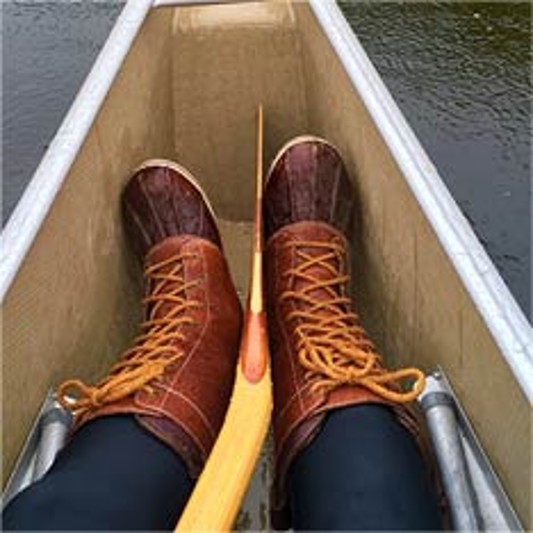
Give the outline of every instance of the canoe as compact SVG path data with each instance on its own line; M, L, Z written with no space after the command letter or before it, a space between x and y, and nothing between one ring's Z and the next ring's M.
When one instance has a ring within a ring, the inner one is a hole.
M358 203L356 239L353 243L355 294L362 320L391 365L417 365L426 370L443 369L526 530L533 527L531 504L531 447L533 383L533 331L336 5L332 0L239 3L129 0L97 60L1 236L0 290L4 322L3 353L3 483L10 473L33 420L50 387L74 374L90 381L101 375L133 336L138 319L139 272L124 239L118 207L121 190L132 169L148 158L174 158L193 172L207 192L220 219L225 249L239 294L244 297L248 287L254 205L255 120L258 103L265 107L264 161L268 163L285 140L307 131L328 139L341 150L354 183Z

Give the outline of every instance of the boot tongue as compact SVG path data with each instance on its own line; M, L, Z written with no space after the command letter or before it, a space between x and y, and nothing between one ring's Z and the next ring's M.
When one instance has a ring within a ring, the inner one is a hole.
M320 222L305 222L294 225L291 237L294 241L302 243L295 249L300 252L294 266L298 269L308 261L299 255L304 253L309 259L324 257L323 261L307 268L303 269L303 273L317 282L330 282L335 279L344 276L346 272L346 256L345 252L346 242L343 236L332 227ZM340 284L324 287L318 287L312 290L306 290L305 294L310 298L319 302L326 302L344 293L343 289ZM298 292L308 289L310 285L314 283L296 275L293 289ZM315 316L324 317L331 316L331 309L323 308L315 312ZM341 254L334 254L336 249L343 250ZM305 309L309 309L309 304L302 304ZM335 295L331 292L334 288ZM327 244L333 245L329 248Z
M198 256L203 244L210 245L203 239L189 235L183 235L167 238L149 250L146 257L146 269L162 265L153 272L159 275L171 273L187 282L188 278L186 266L186 261L190 261L193 257ZM178 289L183 284L177 281L168 281L156 279L147 279L146 296L152 295L158 286L160 287L156 294L162 295L169 294ZM150 314L156 302L148 304L145 311L146 318L162 318L168 315L175 307L176 303L167 301L158 305L156 313L150 317ZM181 292L180 296L184 298L187 296L186 292Z
M188 234L184 235L183 234L178 236L174 236L166 238L156 245L151 248L146 255L146 266L152 266L167 260L183 251L190 247L191 243L199 238Z

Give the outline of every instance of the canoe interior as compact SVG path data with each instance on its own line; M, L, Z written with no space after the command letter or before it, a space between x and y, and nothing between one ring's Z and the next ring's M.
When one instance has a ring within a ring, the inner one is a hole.
M530 448L530 406L407 185L395 161L307 5L280 2L235 6L154 9L148 16L52 208L13 283L4 304L4 479L9 474L28 428L48 388L67 377L80 376L91 381L102 374L134 335L139 316L139 269L124 240L119 209L119 194L132 169L148 158L173 158L192 171L203 185L219 217L226 250L239 294L244 295L247 289L254 185L254 127L257 104L264 103L266 116L266 166L282 143L295 135L308 132L323 136L339 146L353 179L359 207L353 237L354 288L362 320L391 365L418 365L430 371L440 364L447 373L526 528L530 524L531 479ZM256 527L263 525L267 513L262 508Z

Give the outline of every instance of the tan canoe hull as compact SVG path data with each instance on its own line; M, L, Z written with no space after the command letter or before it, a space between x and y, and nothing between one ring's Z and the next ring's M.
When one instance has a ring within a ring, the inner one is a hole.
M244 296L248 287L254 200L256 106L262 101L265 109L265 164L285 141L296 135L312 132L338 145L354 180L359 208L353 254L355 290L364 323L391 365L418 365L427 370L442 366L449 377L525 526L531 526L531 403L506 350L457 265L461 258L450 255L450 246L428 216L428 206L422 206L408 177L401 147L395 148L369 108L370 97L362 98L310 5L302 2L263 2L244 6L162 7L150 10L110 88L47 210L6 290L3 306L4 476L10 472L32 420L48 388L73 374L89 380L99 377L133 336L138 317L139 276L123 238L119 212L119 194L131 170L148 158L171 158L190 168L205 189L220 219L224 244L239 293ZM522 350L524 327L515 339ZM436 171L428 165L428 177ZM504 306L511 296L503 294ZM16 219L23 220L20 207Z

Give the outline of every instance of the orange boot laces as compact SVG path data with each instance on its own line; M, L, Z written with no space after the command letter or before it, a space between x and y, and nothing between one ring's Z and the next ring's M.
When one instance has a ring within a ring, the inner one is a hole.
M350 276L340 274L338 264L342 264L345 256L344 246L332 242L296 241L287 243L286 246L294 249L297 256L301 261L299 265L289 270L284 274L306 282L304 287L283 292L280 300L291 300L296 304L295 309L288 314L287 320L295 322L295 332L299 339L297 343L298 358L300 363L307 371L307 378L313 381L312 390L323 388L327 390L343 385L355 385L365 387L385 400L396 403L405 403L413 401L424 388L425 380L424 374L416 368L409 368L393 371L386 370L382 365L381 357L377 354L373 343L367 338L365 330L359 325L359 316L350 310L350 298L346 296L346 286ZM317 266L329 272L326 279L320 279L310 274L308 270ZM398 382L410 378L415 381L410 391L403 392ZM303 248L310 248L323 251L319 256L313 256L303 252ZM319 289L328 297L314 298L311 293ZM298 310L298 304L303 304L306 310Z
M58 401L65 407L69 409L78 417L101 406L118 401L140 390L152 391L150 384L155 379L162 376L168 366L183 355L177 345L184 337L180 327L194 320L184 312L188 309L201 306L199 302L187 299L186 292L199 282L185 282L183 275L183 259L193 254L177 254L169 258L146 268L145 275L149 287L153 287L149 295L142 300L145 311L149 309L146 321L141 324L142 334L135 339L133 347L122 354L121 358L112 368L108 376L94 386L89 386L77 379L63 382L58 388L57 393ZM173 305L164 316L156 318L161 306L169 303ZM170 291L166 289L169 283L176 284ZM168 265L174 265L168 270Z

